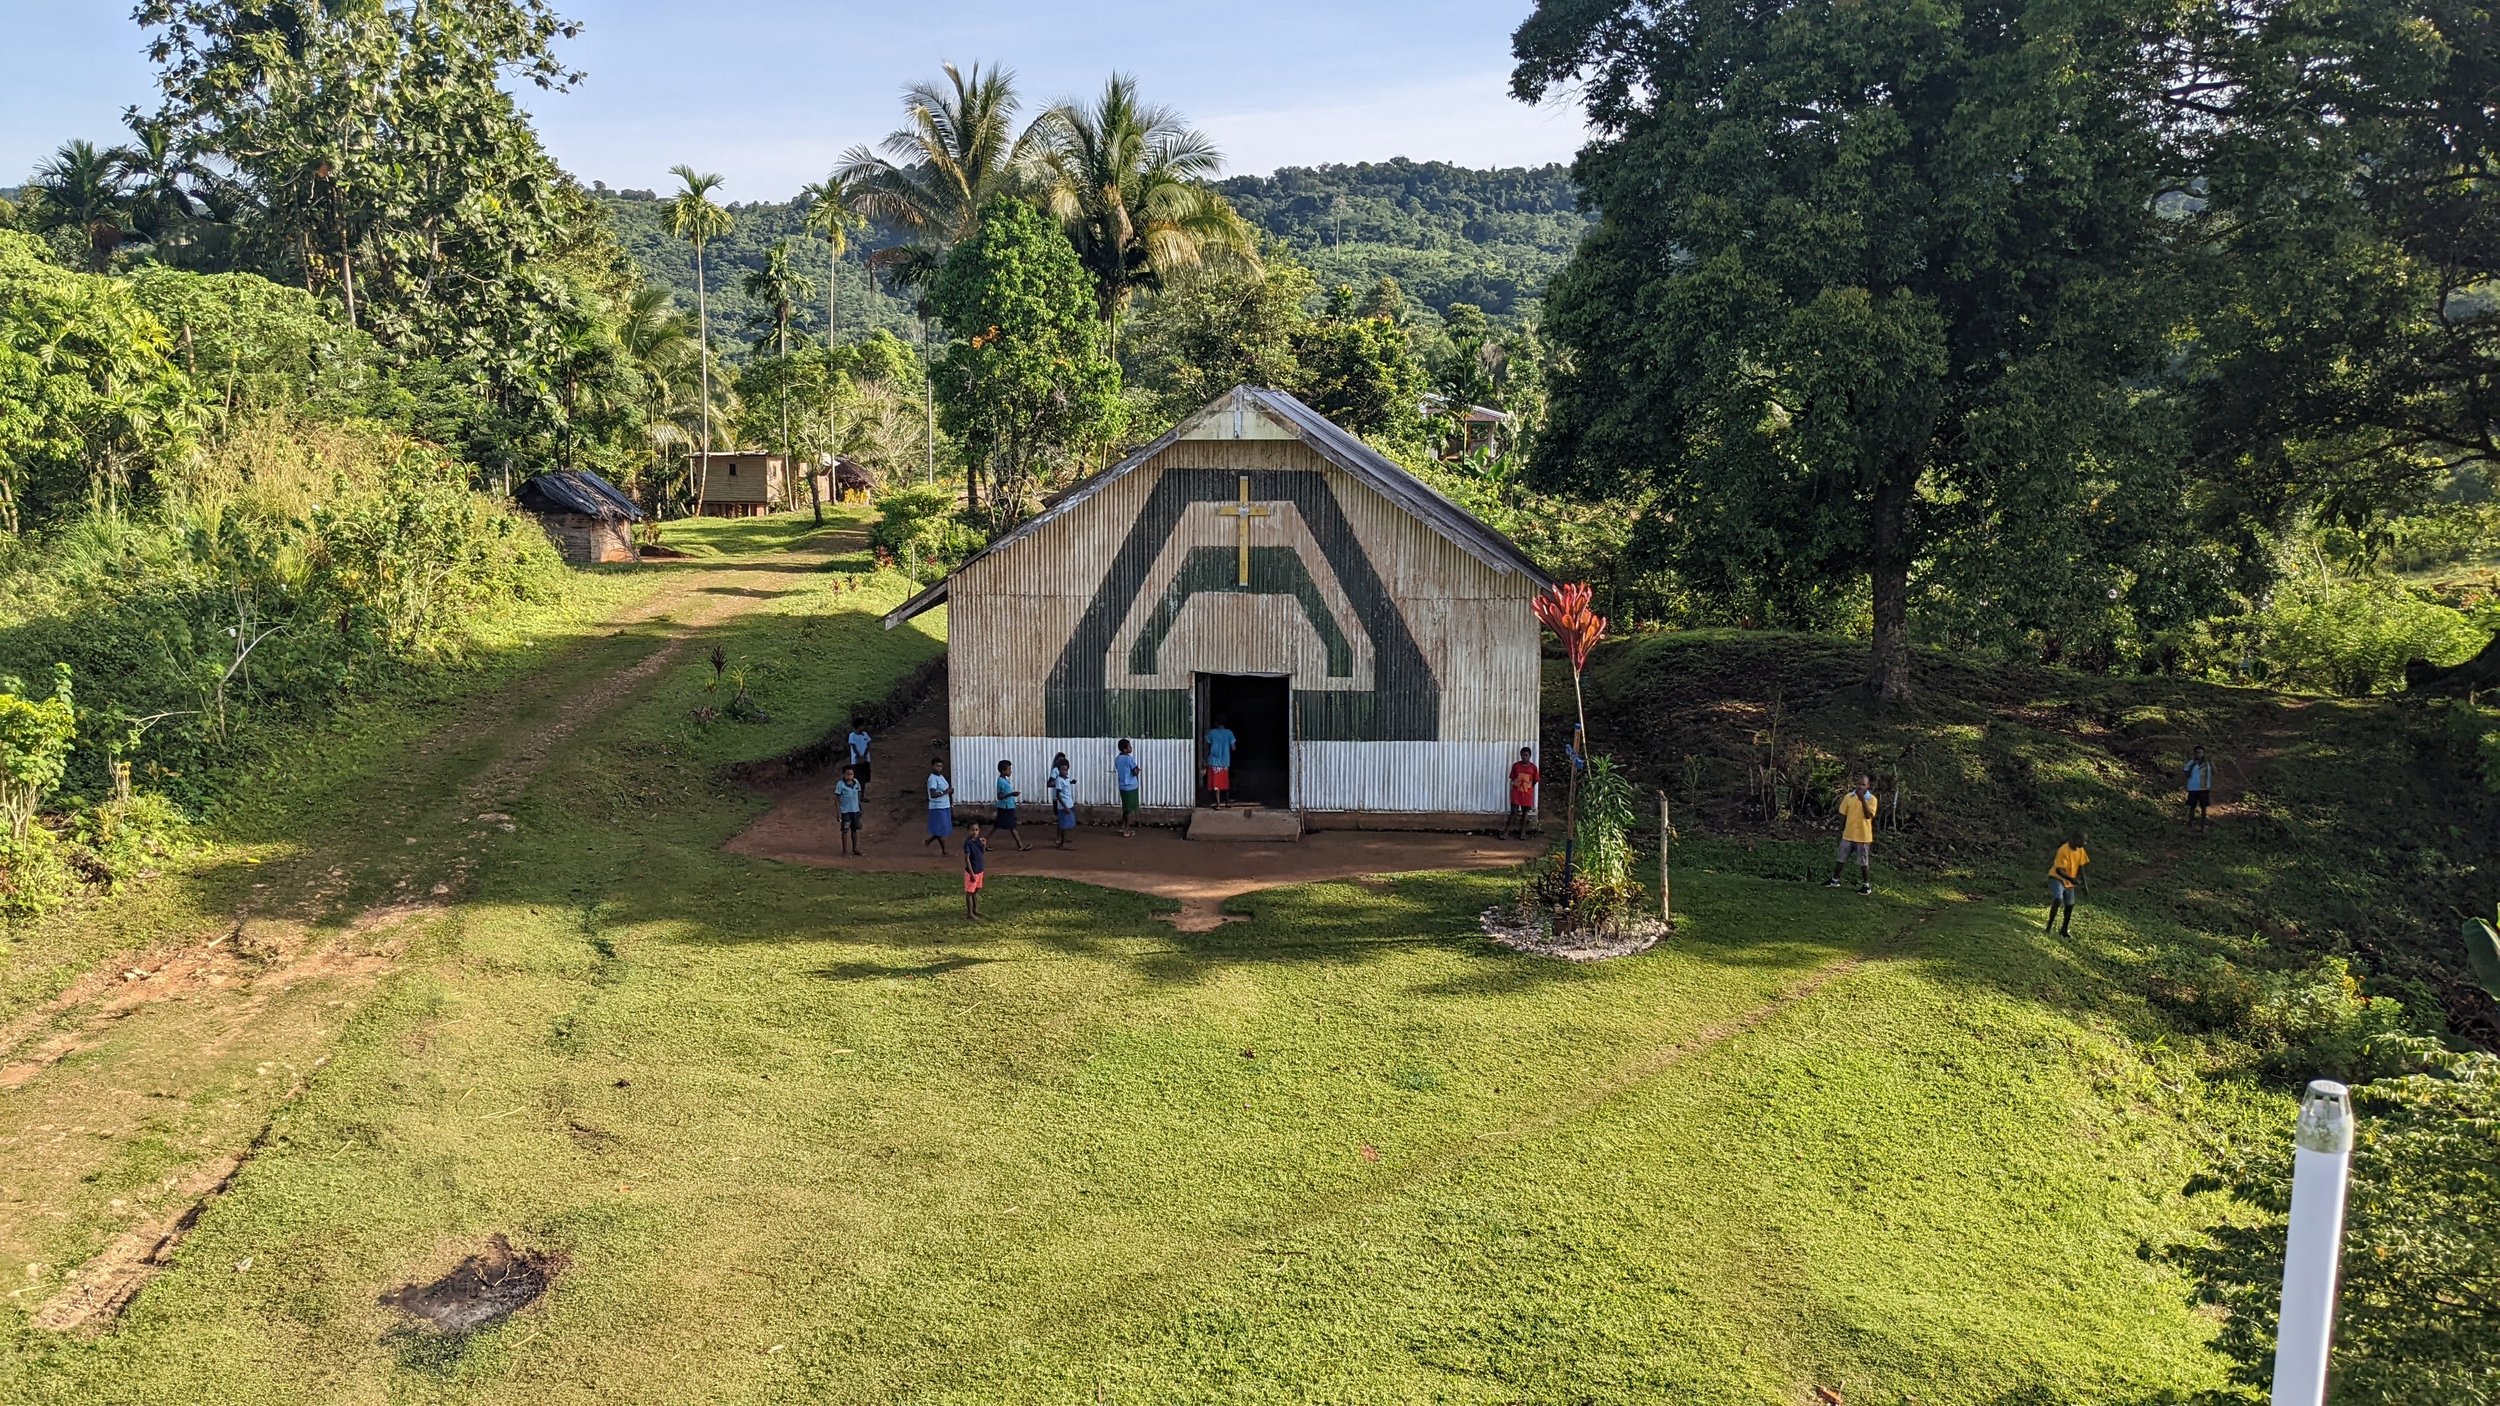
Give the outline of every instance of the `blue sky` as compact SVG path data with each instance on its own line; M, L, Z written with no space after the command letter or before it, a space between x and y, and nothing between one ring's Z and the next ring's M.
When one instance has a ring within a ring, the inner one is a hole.
M936 72L940 62L1005 61L1033 103L1092 92L1115 66L1136 73L1150 98L1177 106L1221 144L1235 172L1406 156L1492 166L1567 160L1581 142L1581 114L1566 104L1533 109L1507 97L1508 40L1531 0L1274 0L1118 5L1087 0L975 0L818 4L784 0L569 0L562 9L589 26L565 56L590 76L574 93L524 97L551 149L579 177L623 187L667 185L666 168L681 161L726 174L730 199L778 199L825 173L841 150L892 129L903 84ZM117 140L124 107L153 105L152 80L127 0L0 0L0 185L14 184L68 137Z

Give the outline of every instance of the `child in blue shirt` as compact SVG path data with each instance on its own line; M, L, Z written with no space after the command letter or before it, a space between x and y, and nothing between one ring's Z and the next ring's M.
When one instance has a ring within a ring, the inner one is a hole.
M966 915L968 920L978 920L980 895L985 884L986 848L980 825L976 822L969 826L962 847Z
M861 824L863 783L858 779L856 766L845 765L834 789L839 812L841 853L852 856L860 856L859 837Z
M1135 817L1141 805L1142 785L1141 765L1133 752L1131 740L1123 738L1118 741L1115 762L1115 778L1121 806L1121 836L1132 836Z
M1207 782L1216 809L1229 809L1231 785L1230 773L1237 738L1224 719L1220 718L1206 736Z
M1055 758L1053 770L1047 783L1053 807L1058 849L1068 849L1076 823L1075 801L1069 760L1064 753Z
M1020 791L1013 780L1012 761L1002 759L997 765L996 798L994 808L993 832L1009 834L1019 851L1029 849L1021 839L1019 820Z

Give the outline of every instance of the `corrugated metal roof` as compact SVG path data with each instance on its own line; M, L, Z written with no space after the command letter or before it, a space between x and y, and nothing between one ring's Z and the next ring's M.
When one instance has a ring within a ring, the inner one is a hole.
M515 490L515 499L525 507L545 506L554 510L612 521L640 521L644 515L631 499L593 471L547 471L531 477Z
M1039 513L959 565L956 573L1034 533L1162 453L1215 410L1238 402L1257 407L1330 463L1370 487L1452 543L1501 574L1521 573L1542 589L1552 580L1507 538L1361 440L1285 392L1241 385L1117 464L1059 494ZM888 630L947 599L952 573L883 617Z

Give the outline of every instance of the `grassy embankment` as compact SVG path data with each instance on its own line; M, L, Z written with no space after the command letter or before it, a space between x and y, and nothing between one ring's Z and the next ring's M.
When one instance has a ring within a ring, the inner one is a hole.
M2205 1211L2179 1191L2218 1134L2278 1131L2289 1104L2229 1036L2191 1034L2140 994L2140 966L2264 897L2274 791L2222 822L2204 864L2166 848L2155 777L2076 726L1946 719L1955 756L2029 758L2037 796L1940 781L1905 845L1922 868L1868 900L1810 885L1824 841L1687 825L1676 944L1642 958L1579 968L1504 954L1473 934L1473 914L1508 891L1503 876L1430 876L1279 891L1236 903L1251 919L1200 937L1171 932L1145 899L1001 873L981 928L966 927L952 888L921 877L796 870L719 852L762 802L724 779L725 764L789 747L908 667L926 645L873 626L894 594L808 588L694 635L679 662L535 772L457 903L425 919L389 984L338 1033L263 1147L114 1332L90 1343L11 1330L0 1395L46 1401L1404 1401L1797 1402L1827 1384L1855 1403L2148 1402L2220 1380L2180 1280L2138 1251L2185 1235ZM496 1231L568 1261L545 1303L467 1340L411 1331L376 1295L440 1272ZM1638 762L1641 744L1741 728L1746 688L1705 682L1702 667L1762 681L1753 642L1720 639L1662 655L1697 693L1679 702L1627 672L1597 735ZM2068 944L2042 938L2033 901L2038 826L2077 807L2105 834L2105 892ZM767 726L695 725L711 640L759 667ZM2355 727L2315 745L2361 746L2387 705L2350 705ZM1834 718L1830 747L1866 748Z

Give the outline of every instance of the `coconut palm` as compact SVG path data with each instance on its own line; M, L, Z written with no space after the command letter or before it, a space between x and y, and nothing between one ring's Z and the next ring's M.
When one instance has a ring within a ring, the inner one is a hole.
M943 82L918 82L905 90L906 124L879 143L883 156L863 145L846 153L837 177L858 213L903 228L912 245L886 262L900 281L913 284L926 278L946 251L973 234L984 206L997 195L1021 192L1031 184L1040 145L1035 129L1016 130L1018 107L1012 71L975 65L967 72L945 64Z
M168 123L132 118L133 141L106 153L128 186L126 199L132 228L146 240L161 247L195 215L197 205L189 184L199 175L194 166L175 144Z
M1171 108L1142 103L1132 76L1114 73L1093 105L1065 103L1053 108L1038 125L1044 205L1061 224L1096 285L1100 316L1114 327L1138 288L1156 288L1178 271L1199 267L1213 257L1255 261L1255 240L1249 226L1207 182L1222 171L1221 152Z
M709 198L725 181L717 173L698 173L689 165L680 164L670 170L681 182L681 191L667 203L666 218L670 234L694 245L698 291L698 360L701 384L700 404L702 420L698 463L702 466L695 476L695 511L698 516L703 512L709 454L712 450L710 361L708 323L708 296L704 259L707 243L729 233L734 225L729 214Z
M691 448L696 440L679 422L696 418L700 413L690 394L692 378L688 373L695 359L696 333L664 288L644 284L633 291L619 315L615 338L641 379L646 438L653 453L652 481L655 485L665 477L661 464L670 453Z
M828 317L827 346L831 350L837 343L839 265L848 248L848 232L864 226L865 222L855 209L838 172L820 182L802 186L799 197L806 207L805 228L824 235L829 245L828 279L826 285Z
M76 228L87 237L89 270L99 272L108 268L113 254L127 237L129 195L126 178L114 155L85 140L74 140L60 147L53 158L37 169L30 187L32 213L39 229Z
M762 306L758 309L759 343L773 342L778 355L787 356L789 326L800 302L813 296L817 285L796 267L788 238L777 238L767 250L762 265L747 272L742 282L743 291Z

